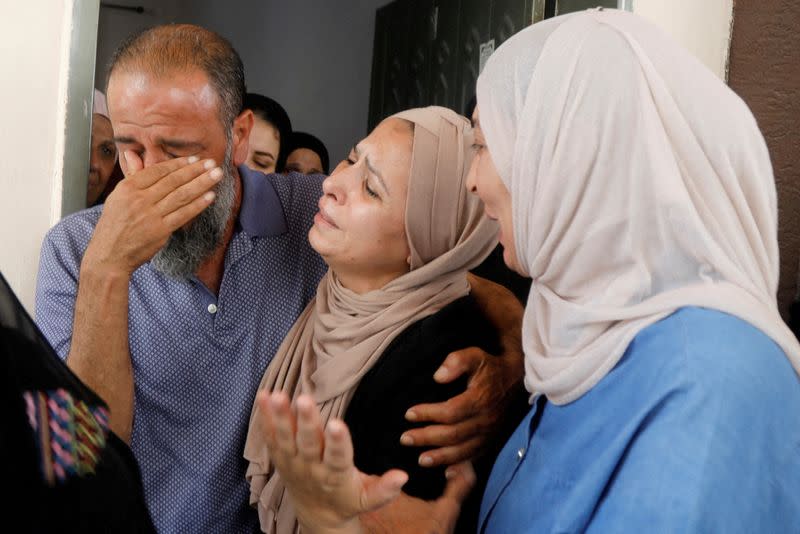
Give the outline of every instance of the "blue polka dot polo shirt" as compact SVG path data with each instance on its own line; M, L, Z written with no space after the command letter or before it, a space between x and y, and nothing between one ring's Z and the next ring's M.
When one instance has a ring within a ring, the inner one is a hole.
M244 475L246 467L242 452L254 396L265 369L290 328L315 292L326 266L306 240L321 193L322 176L264 175L240 166L243 195L238 225L226 254L223 279L218 297L197 280L176 280L163 276L147 263L133 273L129 290L129 337L135 384L135 411L131 446L141 467L147 503L159 532L257 532L257 513L248 505L249 491ZM102 205L68 216L48 232L42 247L36 297L37 324L63 359L69 351L80 262L101 212Z

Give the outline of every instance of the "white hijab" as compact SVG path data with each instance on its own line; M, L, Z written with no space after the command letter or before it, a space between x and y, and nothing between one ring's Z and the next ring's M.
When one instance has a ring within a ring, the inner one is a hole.
M587 392L613 368L638 332L684 306L700 306L727 312L759 328L782 348L796 370L800 371L800 345L782 321L776 306L778 271L776 191L767 148L749 108L726 85L658 29L633 14L611 10L594 10L556 18L527 28L504 43L489 60L476 85L480 119L489 150L512 199L512 216L518 259L533 280L523 324L527 390L534 396L543 394L556 404L567 404Z

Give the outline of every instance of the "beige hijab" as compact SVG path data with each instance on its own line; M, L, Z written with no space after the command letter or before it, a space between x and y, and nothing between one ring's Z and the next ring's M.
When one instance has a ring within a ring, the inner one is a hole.
M727 312L758 327L781 347L795 368L800 371L800 346L781 319L776 306L778 266L776 191L767 148L751 112L738 96L694 58L656 28L633 14L611 10L593 10L537 24L508 39L489 60L476 85L480 119L491 155L511 195L517 257L533 280L523 324L527 388L533 395L544 394L557 405L571 402L587 392L613 368L638 332L684 306L700 306Z
M330 270L320 283L317 294L299 318L274 357L260 386L271 391L287 391L293 399L303 393L314 395L324 420L342 417L361 378L376 362L393 339L414 322L432 314L470 291L465 272L478 265L496 245L497 226L483 215L483 207L478 199L468 193L465 182L471 159L472 132L468 120L445 108L430 107L402 112L393 116L414 123L413 150L405 218L406 231L411 252L411 270L379 290L360 295L346 289ZM251 504L257 504L262 531L270 533L287 534L299 531L291 502L284 498L284 486L271 464L259 425L259 407L254 405L244 455L250 463L246 475L251 487Z

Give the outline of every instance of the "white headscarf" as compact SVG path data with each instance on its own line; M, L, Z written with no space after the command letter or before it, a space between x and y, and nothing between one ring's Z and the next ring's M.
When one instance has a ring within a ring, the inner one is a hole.
M93 113L100 114L108 118L109 116L106 97L100 90L94 89L92 105L92 109Z
M800 346L779 315L775 297L779 273L775 184L766 145L746 104L706 68L656 28L633 14L611 10L593 10L538 23L510 38L489 60L476 85L480 119L489 151L511 195L515 243L519 261L533 279L523 324L527 390L562 405L586 393L614 367L638 332L684 306L701 306L733 314L760 329L783 349L796 370L800 370Z

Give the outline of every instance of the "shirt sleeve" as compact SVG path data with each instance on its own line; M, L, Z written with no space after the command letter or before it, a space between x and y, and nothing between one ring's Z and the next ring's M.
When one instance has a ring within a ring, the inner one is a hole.
M65 360L69 352L71 342L75 303L77 295L80 263L91 234L91 228L83 228L74 219L62 221L46 234L41 249L35 299L35 316L37 325L60 358Z
M749 350L761 357L735 361L733 366L719 365L715 368L691 369L699 358L690 358L689 369L694 373L714 373L714 378L678 391L654 405L625 448L589 522L588 532L611 532L623 527L629 531L651 531L655 524L661 532L786 532L796 528L800 506L800 462L796 453L800 450L800 423L796 415L800 397L797 379L784 355L774 346L754 344Z

